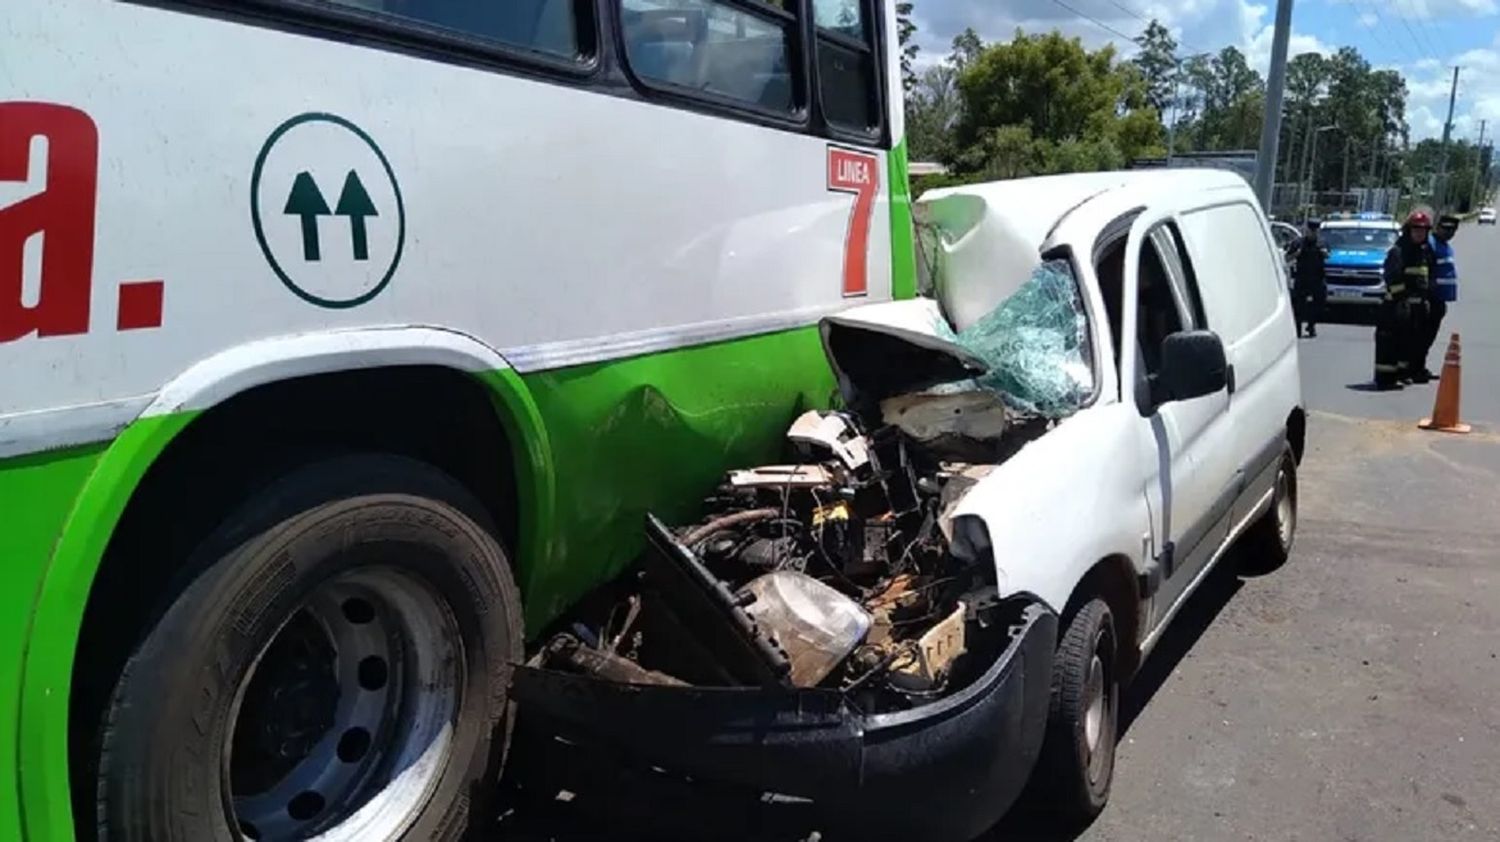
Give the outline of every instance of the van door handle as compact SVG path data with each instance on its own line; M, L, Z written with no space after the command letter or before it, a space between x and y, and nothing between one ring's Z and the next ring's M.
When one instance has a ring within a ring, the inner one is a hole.
M1226 382L1227 394L1231 395L1235 393L1236 389L1236 381L1235 368L1233 364L1228 364L1226 374Z

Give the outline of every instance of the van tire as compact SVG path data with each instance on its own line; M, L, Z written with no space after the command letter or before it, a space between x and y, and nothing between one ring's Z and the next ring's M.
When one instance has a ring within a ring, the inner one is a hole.
M1292 448L1288 444L1283 451L1274 484L1271 505L1245 533L1240 549L1242 554L1242 570L1252 574L1265 574L1279 569L1288 560L1295 541L1298 513L1297 462Z
M456 481L429 465L394 455L355 455L326 459L283 475L230 515L185 563L185 581L130 656L101 722L97 812L100 840L136 842L301 838L318 832L359 839L456 839L480 821L498 775L510 725L507 697L511 666L522 657L521 603L509 567L484 508Z
M1096 817L1108 801L1113 775L1118 722L1119 679L1118 672L1118 639L1111 610L1102 598L1092 598L1073 615L1061 637L1054 657L1052 688L1046 736L1033 777L1039 806L1068 826L1084 825Z

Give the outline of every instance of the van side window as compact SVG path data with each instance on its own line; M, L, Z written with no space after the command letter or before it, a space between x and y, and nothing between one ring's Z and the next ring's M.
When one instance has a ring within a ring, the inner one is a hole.
M1116 219L1104 228L1094 245L1093 260L1097 282L1106 311L1111 338L1113 357L1117 364L1122 361L1120 345L1123 340L1123 313L1124 259L1128 233L1133 222L1139 215L1138 209Z
M578 0L321 0L326 3L425 25L459 34L544 53L566 59L583 59L579 33Z
M1137 300L1137 336L1148 374L1153 376L1159 372L1162 345L1166 337L1185 329L1166 261L1153 238L1143 245L1140 254Z
M796 18L783 4L750 0L621 0L626 55L630 68L640 79L673 87L688 95L710 94L762 110L788 114L798 107L793 71L793 42Z
M1207 325L1196 277L1179 232L1173 223L1167 222L1153 228L1149 236L1167 273L1178 309L1183 315L1185 329L1205 329Z
M874 26L868 0L813 0L813 6L820 93L824 117L833 126L868 134L880 126L879 82L874 46Z

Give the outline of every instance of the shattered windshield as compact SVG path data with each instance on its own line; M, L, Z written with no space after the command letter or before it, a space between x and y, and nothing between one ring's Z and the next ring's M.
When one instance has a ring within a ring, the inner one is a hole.
M1062 258L1042 262L1020 288L985 317L949 337L988 364L990 371L976 380L980 386L999 391L1008 407L1024 414L1048 418L1063 418L1078 410L1093 393L1095 384L1087 318L1070 262Z

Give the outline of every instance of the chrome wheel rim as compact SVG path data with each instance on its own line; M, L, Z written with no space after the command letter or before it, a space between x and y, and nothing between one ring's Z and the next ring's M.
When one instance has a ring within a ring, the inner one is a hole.
M1085 742L1091 758L1097 753L1104 728L1106 695L1105 688L1105 673L1102 660L1096 652L1091 661L1085 692L1087 703L1085 718Z
M1290 481L1284 468L1278 471L1276 483L1276 517L1279 540L1283 548L1290 548L1295 528L1295 509L1290 486Z
M276 632L238 686L227 730L222 773L234 827L243 840L372 840L397 838L408 830L430 798L451 753L453 730L459 707L463 659L456 624L445 603L426 585L394 568L372 567L348 573L322 584Z

